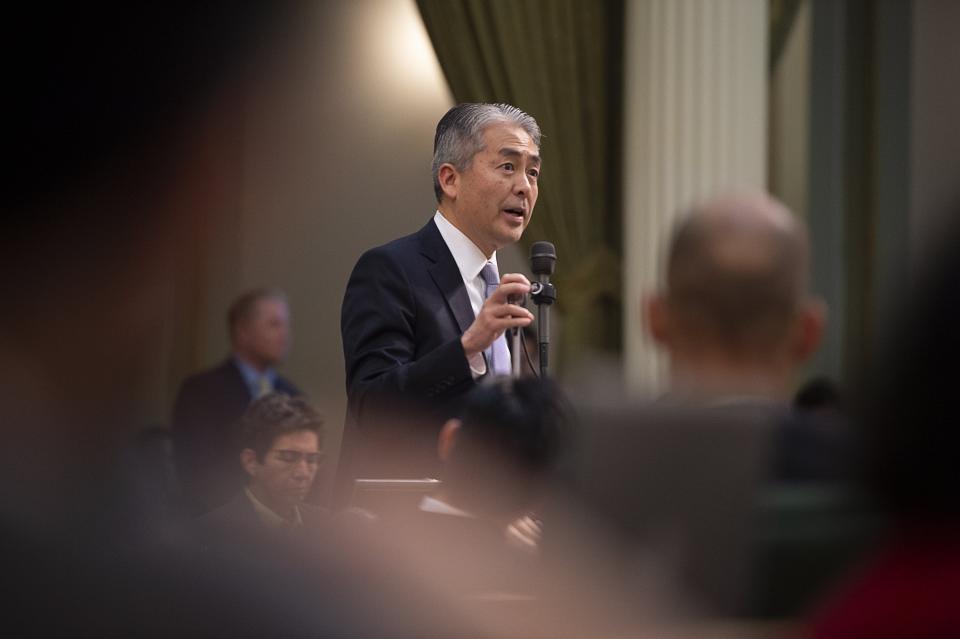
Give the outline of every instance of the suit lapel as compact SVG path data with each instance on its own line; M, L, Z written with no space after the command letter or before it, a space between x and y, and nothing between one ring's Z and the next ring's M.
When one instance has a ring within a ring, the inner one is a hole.
M428 267L428 271L441 293L447 305L455 319L461 333L465 332L475 319L474 313L459 269L443 238L432 219L419 233L421 248L421 253L433 263Z
M246 402L244 407L254 399L240 370L232 357L228 357L223 366L225 379L230 388L231 395L238 397L242 396L246 398Z

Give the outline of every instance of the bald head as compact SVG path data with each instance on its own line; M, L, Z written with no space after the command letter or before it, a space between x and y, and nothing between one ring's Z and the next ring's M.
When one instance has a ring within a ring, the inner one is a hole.
M798 312L806 299L808 252L807 239L803 228L781 203L763 192L740 192L721 196L699 204L688 211L675 232L668 255L666 297L675 329L690 343L721 349L732 356L760 358L779 349L788 338Z

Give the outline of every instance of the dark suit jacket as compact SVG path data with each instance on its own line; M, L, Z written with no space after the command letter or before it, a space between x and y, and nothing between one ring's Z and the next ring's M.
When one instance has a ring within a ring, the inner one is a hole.
M370 250L361 256L352 272L343 301L341 327L345 361L348 414L341 463L349 476L386 477L424 477L436 472L436 437L443 420L457 413L460 398L476 385L459 339L475 318L458 266L432 219L418 232Z
M228 501L244 484L245 477L239 464L238 435L236 425L252 398L240 371L232 359L229 358L218 366L187 378L181 386L174 406L172 428L178 473L188 510L196 514L208 511ZM299 390L287 380L279 376L274 389L293 395L300 395Z

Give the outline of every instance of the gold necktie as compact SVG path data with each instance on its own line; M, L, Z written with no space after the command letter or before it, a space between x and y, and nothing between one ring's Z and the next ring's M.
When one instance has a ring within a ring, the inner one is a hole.
M273 391L273 387L271 381L266 375L259 376L258 385L258 392L257 397L258 399L269 393Z

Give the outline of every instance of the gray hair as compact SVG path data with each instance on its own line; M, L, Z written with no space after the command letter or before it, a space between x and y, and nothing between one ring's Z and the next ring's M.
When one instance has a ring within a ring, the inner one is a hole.
M468 168L475 154L483 149L483 132L488 126L498 123L516 124L527 132L535 145L540 146L541 134L539 126L534 118L516 107L502 103L493 104L483 103L462 103L450 109L439 121L436 131L432 164L432 173L435 195L439 203L443 194L439 181L439 170L442 164L449 163L461 171Z

